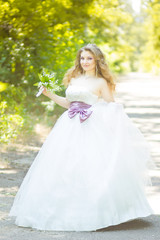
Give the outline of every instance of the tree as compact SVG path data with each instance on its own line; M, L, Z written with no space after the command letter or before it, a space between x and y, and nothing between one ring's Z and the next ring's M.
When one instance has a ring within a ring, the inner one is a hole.
M133 50L128 43L124 27L132 22L132 17L130 13L125 10L125 1L121 0L62 0L39 0L35 1L31 0L24 1L20 0L0 0L1 11L0 12L0 50L1 54L0 67L0 73L1 81L8 84L8 88L1 93L1 101L6 102L5 109L6 114L17 114L25 119L32 110L32 114L43 109L44 109L40 100L35 99L35 89L32 85L38 81L38 74L43 66L44 67L56 72L60 84L66 70L72 66L78 49L88 42L93 42L99 44L107 55L112 69L116 72L121 72L126 68L124 63L129 60L128 56Z
M147 40L143 53L143 57L142 62L145 70L149 72L149 71L153 71L155 73L159 73L160 71L160 54L159 56L160 48L160 4L159 0L154 0L150 1L144 1L145 5L144 11L146 12L147 16L145 23L145 26L144 24L147 34Z

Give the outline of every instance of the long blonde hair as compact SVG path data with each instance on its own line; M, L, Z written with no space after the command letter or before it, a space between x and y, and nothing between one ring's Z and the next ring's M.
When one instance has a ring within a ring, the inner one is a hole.
M107 82L110 89L114 91L115 89L115 85L112 74L111 74L107 63L106 62L104 54L102 52L99 47L98 48L96 44L90 44L90 43L80 49L77 54L76 60L75 61L75 65L67 71L63 79L63 82L65 86L68 86L71 80L71 78L75 78L83 74L84 72L83 68L82 68L80 63L81 53L84 51L88 51L92 53L95 59L96 63L96 72L97 77L101 77L105 79Z

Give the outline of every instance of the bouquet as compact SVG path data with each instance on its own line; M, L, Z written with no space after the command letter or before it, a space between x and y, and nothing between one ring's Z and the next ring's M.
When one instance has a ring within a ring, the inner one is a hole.
M38 86L39 90L39 91L36 95L36 97L39 97L42 93L44 89L44 87L48 90L53 92L58 91L62 90L61 89L61 88L58 84L58 80L56 80L56 74L53 72L50 73L47 69L43 68L41 73L38 74L40 81L35 84L34 85L34 86Z

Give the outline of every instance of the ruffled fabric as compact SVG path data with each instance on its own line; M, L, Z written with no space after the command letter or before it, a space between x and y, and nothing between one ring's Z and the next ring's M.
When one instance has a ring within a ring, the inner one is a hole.
M148 203L145 192L145 185L149 183L150 179L147 173L147 166L150 160L150 155L148 145L140 131L135 126L125 113L122 104L114 103L108 103L104 101L98 101L93 103L90 109L93 113L81 124L77 113L73 118L69 118L67 110L61 115L45 142L29 170L16 196L14 203L10 212L10 216L16 216L16 224L19 226L36 228L41 230L68 231L89 231L114 225L140 217L145 217L153 213L151 208Z

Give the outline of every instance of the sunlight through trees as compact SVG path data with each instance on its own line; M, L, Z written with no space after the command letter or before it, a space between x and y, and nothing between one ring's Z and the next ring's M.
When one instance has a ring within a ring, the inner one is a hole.
M2 88L0 97L1 103L1 110L5 115L14 117L22 120L17 122L13 119L14 130L14 134L10 134L11 138L16 135L21 128L28 130L28 124L34 123L30 115L36 116L45 111L46 104L41 104L42 100L46 101L45 96L35 100L35 94L37 90L33 85L37 81L39 73L43 67L55 72L60 82L66 70L72 66L74 62L77 50L85 44L90 42L95 43L100 46L106 55L106 58L112 71L118 74L130 71L136 71L141 70L158 72L160 60L159 54L160 42L160 4L158 0L142 0L141 12L135 12L132 7L131 1L117 0L62 0L39 0L35 1L9 0L8 1L0 0L0 50L1 54L0 65L0 81L7 84L5 88ZM7 127L7 118L1 117L0 123ZM62 95L65 93L63 89ZM9 134L7 139L10 139Z

